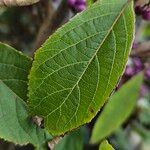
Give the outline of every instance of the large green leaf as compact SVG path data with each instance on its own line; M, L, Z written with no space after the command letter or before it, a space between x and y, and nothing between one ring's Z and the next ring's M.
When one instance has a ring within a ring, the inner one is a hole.
M0 120L1 118L0 125L0 138L2 138L8 141L10 141L20 145L25 145L29 143L33 144L36 148L40 150L42 149L46 149L46 143L49 138L50 141L51 137L49 135L44 132L45 131L39 128L34 124L32 122L31 118L28 117L27 107L24 101L21 99L9 88L0 80Z
M100 0L75 17L68 23L54 33L36 53L35 58L29 79L29 99L28 104L32 115L37 115L43 117L45 121L45 127L52 135L60 135L66 133L66 132L86 123L90 121L96 114L110 95L123 71L129 54L133 37L134 25L134 16L132 8L132 3L127 0Z
M109 135L119 127L127 118L130 115L134 108L136 104L136 101L138 97L140 88L142 81L142 77L141 75L142 74L138 75L132 79L127 83L116 93L110 99L103 111L99 117L94 127L92 134L91 142L93 143L97 143L98 142Z
M31 143L39 149L45 149L47 139L52 138L46 134L44 130L39 128L34 124L32 122L31 118L28 117L28 113L26 103L22 100L26 100L27 84L27 77L31 64L31 59L18 52L12 48L8 46L1 43L0 44L0 138L13 142L17 144L24 145L30 143Z
M15 93L21 98L24 100L27 100L27 79L32 62L30 58L25 56L19 52L17 51L13 48L7 45L0 43L0 80L1 80Z

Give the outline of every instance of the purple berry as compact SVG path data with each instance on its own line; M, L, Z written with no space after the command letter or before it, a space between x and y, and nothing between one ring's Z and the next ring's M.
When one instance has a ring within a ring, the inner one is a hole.
M68 5L74 10L78 12L79 12L83 11L86 7L86 0L68 0Z
M68 5L72 7L74 7L75 6L76 0L68 0Z
M125 75L129 77L131 77L135 74L134 69L133 67L129 66L127 66L125 71Z
M134 58L133 61L135 73L136 73L140 72L143 68L143 65L140 59L138 58Z
M140 59L139 58L135 58L134 57L133 62L136 68L137 67L142 68L142 63Z
M146 79L150 80L150 67L148 68L147 69L145 73L145 75Z
M138 45L135 41L132 46L132 49L136 49L138 46Z
M86 9L86 5L84 4L76 4L75 9L77 12L80 12Z
M86 0L76 0L76 4L79 5L83 4L86 5Z
M150 9L145 9L142 14L143 19L145 20L150 21Z
M143 11L143 8L141 6L137 6L136 5L135 10L136 15L141 15Z
M149 93L149 90L147 86L143 84L141 87L141 91L140 89L141 93L141 96L144 96Z
M143 68L143 65L140 59L139 58L135 58L131 60L133 61L126 67L125 74L126 76L131 77L136 74L140 72Z

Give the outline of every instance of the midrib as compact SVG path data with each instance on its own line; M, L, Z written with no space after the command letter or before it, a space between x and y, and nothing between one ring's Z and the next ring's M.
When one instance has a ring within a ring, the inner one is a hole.
M102 42L95 52L94 54L89 61L89 63L87 63L87 65L85 69L74 86L72 88L67 96L61 104L61 105L54 110L50 113L47 115L47 117L51 114L53 113L61 107L66 101L71 94L74 89L78 84L82 78L86 71L89 66L97 54L99 50L105 41L107 37L108 37L112 30L115 25L121 16L128 5L132 0L128 0L128 1L123 7L120 12L117 16L115 20L114 21L114 22L110 28L110 30L108 30L108 32L102 41Z

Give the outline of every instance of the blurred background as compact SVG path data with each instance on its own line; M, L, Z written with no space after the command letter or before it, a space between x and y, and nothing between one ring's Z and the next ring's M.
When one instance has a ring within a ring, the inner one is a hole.
M134 42L132 47L132 51L129 58L125 72L121 79L120 83L116 89L117 90L127 81L139 72L144 70L144 79L139 98L137 100L137 105L134 112L131 116L114 134L109 137L109 141L113 146L117 150L150 150L150 0L137 0L135 1L136 25L136 29ZM82 11L87 8L88 1L84 0L40 0L40 2L31 6L22 7L0 8L0 41L8 44L12 46L18 50L32 57L34 56L34 53L42 44L54 31L65 23L71 18L78 13ZM74 132L67 136L56 146L55 150L65 150L67 146L69 150L98 150L98 145L93 146L88 144L92 129L94 124L97 117L89 124ZM17 146L12 143L6 142L0 139L0 150L33 150L32 145L22 146ZM72 142L74 146L72 148Z

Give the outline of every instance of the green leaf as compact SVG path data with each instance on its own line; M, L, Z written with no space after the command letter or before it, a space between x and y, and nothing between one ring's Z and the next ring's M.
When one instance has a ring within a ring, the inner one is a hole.
M44 118L46 129L53 135L60 135L91 121L91 120L97 113L104 103L109 97L123 72L130 50L133 37L134 27L134 17L132 5L128 0L120 0L122 1L114 0L100 0L75 17L68 23L53 34L36 53L35 57L29 78L29 99L28 104L30 109L31 115L37 115Z
M47 149L45 148L46 144L46 141L50 138L51 140L51 138L44 130L39 128L34 124L32 122L31 118L28 117L27 104L22 100L26 100L26 94L25 96L27 89L27 77L31 64L31 59L18 52L12 48L8 46L1 43L0 44L0 138L2 138L8 141L14 142L15 144L24 145L31 143L38 149ZM24 90L24 94L22 90Z
M107 140L104 140L100 145L99 150L114 150L114 148L109 144Z
M138 97L140 88L142 82L142 78L141 74L139 75L138 75L121 87L121 89L112 96L109 101L104 108L104 109L98 119L94 127L92 134L91 142L94 143L96 143L105 138L108 136L120 126L129 116L132 112L136 104L136 101Z
M31 118L28 117L27 107L24 101L21 99L9 88L1 81L0 82L0 120L1 118L0 125L0 137L8 141L10 141L20 145L25 145L29 143L33 144L35 146L39 149L42 149L43 146L47 146L45 145L48 137L49 138L51 139L52 138L47 136L49 135L45 133L44 130L43 130L39 128L34 124L32 122Z
M2 43L0 43L0 80L1 80L15 93L22 99L25 100L27 100L27 83L29 71L31 67L32 62L30 58L17 51L13 48L9 46Z
M65 136L55 147L54 150L83 150L83 134L81 129L76 131L75 131L71 133L70 134Z

